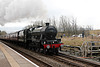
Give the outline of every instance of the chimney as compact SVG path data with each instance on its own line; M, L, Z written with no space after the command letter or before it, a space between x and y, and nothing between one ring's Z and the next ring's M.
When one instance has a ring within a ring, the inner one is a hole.
M49 27L49 23L45 23L47 27L48 25Z

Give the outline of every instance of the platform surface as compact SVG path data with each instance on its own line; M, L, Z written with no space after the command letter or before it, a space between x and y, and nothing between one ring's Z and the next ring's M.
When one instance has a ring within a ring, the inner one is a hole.
M9 47L4 44L0 42L0 67L39 67L39 66L29 60L20 54Z

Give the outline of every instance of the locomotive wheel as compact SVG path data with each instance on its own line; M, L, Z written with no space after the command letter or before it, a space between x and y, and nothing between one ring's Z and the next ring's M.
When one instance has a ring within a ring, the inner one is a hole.
M47 54L47 53L46 49L43 49L43 53L46 54Z
M40 52L40 48L39 43L35 43L37 42L33 43L36 45L35 50L36 52ZM38 45L38 46L37 47L37 45Z
M36 53L37 48L35 46L34 50Z
M27 49L28 49L28 47L27 42L24 47Z
M36 52L40 52L40 48L36 48Z
M35 47L32 47L32 50L35 51Z
M58 48L55 49L55 54L57 55L59 51L58 52Z
M59 53L61 51L61 47L59 47L58 50Z
M60 52L61 51L61 47L59 47Z

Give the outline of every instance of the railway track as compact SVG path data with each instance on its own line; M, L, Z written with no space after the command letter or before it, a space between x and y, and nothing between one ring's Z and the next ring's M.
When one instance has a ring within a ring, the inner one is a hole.
M61 63L63 63L67 65L67 66L74 67L100 67L100 63L98 62L96 62L85 59L80 58L66 54L62 52L61 51L58 55L48 56L47 57L57 61Z
M16 48L10 43L4 42L3 40L3 44L4 43L8 46L12 48L27 58L41 67L52 67L52 66L46 63L41 60L40 60L32 55L32 53L28 52L21 48L20 47Z
M68 66L73 67L100 67L100 64L96 62L89 61L84 59L79 58L65 54L62 52L61 51L58 55L48 56L50 55L45 55L41 53L35 53L31 51L24 48L20 48L19 46L16 50L16 47L11 45L12 44L10 44L6 42L3 42L8 45L23 55L32 61L37 63L37 65L39 65L41 67L66 67L66 66L70 67ZM38 54L37 56L35 55Z
M40 60L29 54L19 50L14 49L17 51L22 54L22 55L26 57L32 61L34 62L34 60L38 62L37 64L41 67L53 67L51 65L46 63L41 60Z
M54 60L51 60L53 59L46 57L49 55L45 55L41 53L37 53L31 50L30 50L17 46L14 44L9 43L2 41L4 43L18 52L30 60L38 65L38 66L43 67L66 67L66 64L58 64L60 63Z
M85 66L79 63L72 62L72 61L59 56L53 56L53 59L57 61L65 64L71 67L85 67Z
M58 57L62 57L63 59L72 60L70 61L74 64L75 62L75 64L79 63L80 64L84 67L100 67L100 63L98 62L91 61L86 59L78 58L79 57L69 55L63 52L60 52ZM73 63L73 61L74 61L74 62ZM70 62L69 61L69 63L70 63Z

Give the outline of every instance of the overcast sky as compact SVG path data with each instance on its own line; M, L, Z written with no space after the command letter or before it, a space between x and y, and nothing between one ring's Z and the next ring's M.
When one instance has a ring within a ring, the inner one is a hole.
M78 19L77 20L78 25L84 26L86 25L90 25L95 29L100 29L100 25L99 27L100 23L100 0L4 0L0 0L1 3L4 1L8 3L7 1L11 1L11 4L10 4L8 9L8 5L6 9L7 10L5 10L7 14L5 15L0 16L1 17L5 17L0 20L5 19L4 22L5 20L5 24L4 26L0 26L1 31L2 30L6 30L8 32L12 32L20 29L28 25L29 24L31 24L27 22L29 21L19 22L21 23L15 22L17 23L7 23L7 21L16 20L17 17L17 21L20 18L24 18L22 17L27 18L28 16L28 19L30 15L30 17L34 17L46 15L46 17L51 17L53 16L58 17L62 15L69 17L73 17L72 16ZM11 7L14 6L14 8L17 4L23 7L22 8L26 7L27 2L28 2L28 7L24 9L26 10L24 11L28 11L23 13L23 10L21 13L20 10L21 8L17 8L17 9L19 12L19 14L16 13L17 11L13 12L14 9ZM21 2L25 2L24 1L26 2L24 3L25 5L21 5L18 3L20 2L22 4ZM32 8L37 8L38 10L38 12L37 11L34 10L37 10ZM35 14L37 12L37 14L34 16L30 14ZM12 9L12 14L10 14L10 12ZM26 12L30 12L29 15L27 15L28 13ZM19 15L21 16L19 18L18 14ZM0 4L0 6L1 8L2 6ZM15 12L16 14L16 15L15 17ZM13 15L11 16L8 15ZM13 17L14 14L14 19ZM30 1L29 3L28 1ZM26 15L27 17L25 17ZM12 2L13 1L15 2ZM40 1L42 2L39 2Z
M76 18L77 18L77 23L80 25L89 25L93 26L94 29L100 29L100 0L43 0L47 7L49 16L51 15L52 16L53 15L58 16L63 15L68 16L72 16Z

